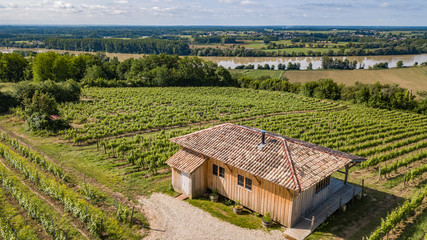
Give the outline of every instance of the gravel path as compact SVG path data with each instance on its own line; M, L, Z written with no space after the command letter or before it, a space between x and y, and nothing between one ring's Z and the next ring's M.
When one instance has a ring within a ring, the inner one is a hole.
M139 201L150 223L151 231L146 239L216 239L228 239L232 240L237 239L243 239L247 240L252 239L284 239L280 230L273 230L269 232L261 230L252 230L241 228L213 217L208 213L183 201L180 201L164 194L154 193L149 199L141 197Z

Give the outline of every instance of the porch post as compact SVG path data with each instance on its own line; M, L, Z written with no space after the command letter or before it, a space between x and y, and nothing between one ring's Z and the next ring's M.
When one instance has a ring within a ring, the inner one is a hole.
M345 175L344 184L347 184L348 174L349 169L348 165L349 164L345 165Z

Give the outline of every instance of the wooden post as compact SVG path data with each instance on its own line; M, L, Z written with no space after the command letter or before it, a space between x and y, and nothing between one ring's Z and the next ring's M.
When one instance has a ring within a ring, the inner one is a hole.
M106 152L106 148L105 144L103 144L104 148L104 154L108 153Z
M341 212L342 198L342 194L340 195L339 206L339 211Z
M407 174L405 172L404 177L404 189L406 186L406 176Z
M57 238L56 237L56 235L54 223L52 215L51 218L53 229L53 239Z
M361 198L362 200L364 193L364 179L362 179L362 185Z
M99 139L96 140L97 146L97 151L99 151Z
M130 223L132 226L133 221L134 209L136 207L133 206L131 216Z
M64 230L64 232L65 240L68 240L68 234L67 230Z
M345 175L344 184L347 184L348 176L349 168L348 167L348 163L345 167Z
M311 233L314 229L314 223L315 217L313 214L311 221Z
M379 166L379 176L378 174L379 178L379 182L381 179L381 166Z

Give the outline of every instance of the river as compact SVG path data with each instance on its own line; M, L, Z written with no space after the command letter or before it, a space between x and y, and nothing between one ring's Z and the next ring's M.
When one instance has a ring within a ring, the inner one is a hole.
M321 57L201 57L201 58L218 63L222 67L234 69L237 65L246 65L251 64L256 66L265 64L274 65L277 70L278 63L287 64L290 62L295 63L300 63L302 69L306 69L310 62L312 63L313 69L321 68ZM343 60L347 58L350 61L356 60L358 62L358 66L364 65L366 70L370 66L372 66L377 63L384 62L388 62L388 67L396 67L396 63L402 59L404 66L412 66L416 62L421 63L427 61L427 54L419 54L417 55L391 55L369 56L359 56L335 57ZM4 53L13 51L14 50L22 50L38 52L43 52L52 51L60 53L68 52L76 55L89 52L45 49L41 48L30 49L8 48L1 47L0 51ZM122 61L129 58L137 58L143 56L143 54L135 54L113 53L105 53L109 57L118 57L119 61Z

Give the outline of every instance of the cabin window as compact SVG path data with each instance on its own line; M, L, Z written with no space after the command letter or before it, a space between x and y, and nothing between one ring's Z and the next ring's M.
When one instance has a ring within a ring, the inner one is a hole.
M242 175L238 175L238 186L243 187L244 187L244 177Z
M218 175L218 166L215 164L213 164L213 175L219 176Z
M225 174L225 169L223 167L219 167L219 177L224 178Z
M246 189L251 191L252 189L252 180L250 178L246 178L245 181L245 187Z
M315 194L316 192L316 194L323 190L325 188L330 185L330 176L327 177L318 183L317 182L316 188Z

